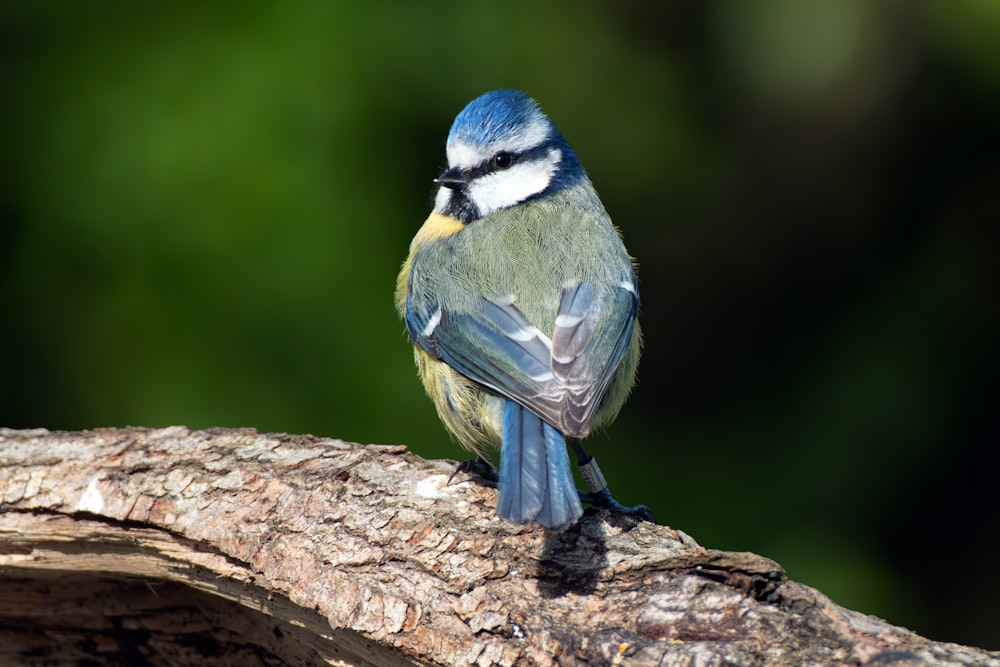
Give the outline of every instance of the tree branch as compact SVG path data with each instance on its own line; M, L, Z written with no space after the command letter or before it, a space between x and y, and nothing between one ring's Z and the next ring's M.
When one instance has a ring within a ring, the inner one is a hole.
M1000 654L931 641L880 620L842 608L811 588L787 580L778 564L755 555L702 548L681 532L601 512L586 514L578 526L560 535L503 521L494 514L495 491L484 482L461 475L448 485L454 462L421 460L401 447L364 446L327 439L222 429L196 432L176 427L158 430L114 429L74 433L0 429L0 664L60 664L334 665L808 665L1000 665Z

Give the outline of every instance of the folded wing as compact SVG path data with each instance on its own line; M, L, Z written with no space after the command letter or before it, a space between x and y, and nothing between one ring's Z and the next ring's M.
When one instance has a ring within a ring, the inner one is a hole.
M632 277L628 275L617 285L580 282L564 287L550 337L527 318L518 306L516 294L478 299L470 312L451 312L434 303L424 305L407 303L406 314L407 329L414 342L467 377L524 406L568 436L585 436L589 431L589 423L630 341L638 307L638 298Z

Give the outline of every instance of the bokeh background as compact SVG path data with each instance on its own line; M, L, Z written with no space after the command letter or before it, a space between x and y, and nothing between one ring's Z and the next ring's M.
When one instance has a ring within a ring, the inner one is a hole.
M0 4L3 91L0 130L0 425L62 429L131 425L244 426L378 443L405 443L422 456L459 458L416 379L407 338L391 307L394 279L411 237L427 214L450 120L468 100L493 87L521 87L537 98L573 144L640 264L646 346L638 388L618 423L591 443L620 501L650 503L659 518L712 547L760 552L840 602L934 637L1000 650L1000 520L997 265L1000 176L1000 3L991 0L881 1L552 2L156 3L28 0Z

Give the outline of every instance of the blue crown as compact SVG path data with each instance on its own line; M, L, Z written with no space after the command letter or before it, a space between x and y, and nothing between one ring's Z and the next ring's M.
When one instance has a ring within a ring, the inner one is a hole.
M448 137L448 143L459 142L481 147L490 145L514 133L519 129L530 124L545 123L549 129L549 139L558 136L558 132L536 102L521 91L503 89L488 92L470 102L456 117Z

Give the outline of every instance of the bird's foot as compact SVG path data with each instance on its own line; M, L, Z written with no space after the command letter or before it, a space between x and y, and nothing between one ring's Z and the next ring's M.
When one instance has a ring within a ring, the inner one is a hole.
M460 462L449 478L447 484L451 483L455 476L461 473L473 474L494 483L498 483L498 472L489 460L481 457L477 457Z
M634 517L640 520L655 523L655 517L651 509L644 505L626 506L621 504L612 497L607 487L597 492L586 492L578 491L581 502L584 502L596 507L606 508L612 511Z
M589 492L578 491L581 502L585 502L593 506L606 508L616 512L632 516L640 520L655 523L655 518L650 508L644 505L625 506L616 501L611 495L603 474L594 458L586 454L577 438L570 441L577 453L579 458L578 467L590 490Z

